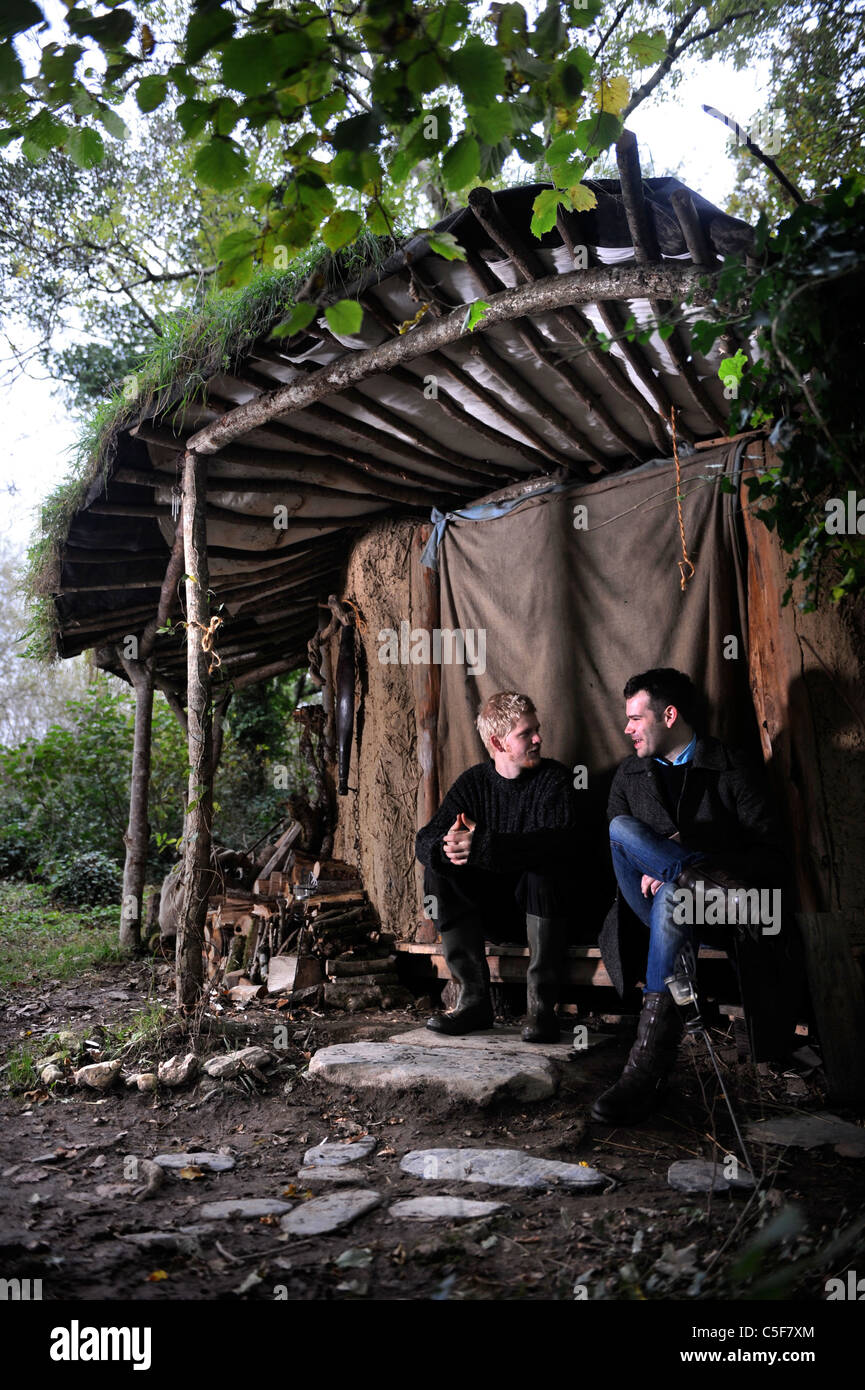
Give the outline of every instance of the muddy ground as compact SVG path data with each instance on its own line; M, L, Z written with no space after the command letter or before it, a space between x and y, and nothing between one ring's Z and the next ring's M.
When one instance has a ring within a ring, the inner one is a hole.
M686 1044L668 1097L657 1116L635 1128L612 1131L587 1119L591 1100L619 1074L630 1036L620 1028L607 1045L564 1066L557 1096L534 1104L508 1102L482 1110L425 1092L390 1095L334 1087L305 1073L311 1054L331 1042L384 1039L423 1021L427 1007L387 1014L293 1013L268 1002L225 1013L231 1037L199 1036L201 1052L274 1041L274 1026L286 1025L289 1043L265 1081L248 1076L149 1095L117 1086L105 1095L64 1085L2 1095L0 1275L41 1280L45 1300L435 1300L694 1300L778 1297L797 1303L826 1301L826 1278L858 1264L865 1274L865 1243L849 1236L861 1213L865 1160L839 1158L832 1150L754 1149L763 1178L758 1195L686 1196L667 1187L666 1170L675 1159L707 1157L735 1148L733 1133L702 1048ZM378 1149L358 1171L358 1185L380 1191L384 1204L336 1234L303 1239L282 1236L277 1219L224 1220L178 1241L178 1227L197 1224L202 1202L238 1195L308 1201L310 1191L295 1179L305 1151L322 1140L374 1135ZM110 966L73 982L4 992L0 1041L4 1052L66 1028L98 1042L98 1028L129 1017L156 996L171 1007L171 969L150 962ZM400 1172L399 1161L411 1149L445 1146L514 1148L598 1168L612 1180L607 1191L592 1196L553 1188L535 1191L427 1181ZM738 1063L731 1037L715 1033L719 1059L738 1114L750 1120L795 1108L822 1109L819 1071L806 1076ZM422 1224L388 1216L390 1201L434 1192L506 1201L507 1211L479 1221ZM170 1171L157 1191L142 1197L128 1162L172 1151L225 1151L237 1160L233 1171L184 1178ZM174 1035L146 1051L146 1063L187 1048ZM143 1251L124 1237L166 1231L170 1238ZM775 1238L741 1262L744 1249L774 1222Z

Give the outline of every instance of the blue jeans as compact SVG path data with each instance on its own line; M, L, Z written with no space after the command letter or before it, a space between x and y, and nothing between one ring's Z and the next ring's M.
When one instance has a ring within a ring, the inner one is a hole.
M693 927L677 924L674 920L676 881L686 866L704 861L708 857L703 853L687 851L681 844L660 835L634 816L616 816L609 826L612 859L617 881L623 896L635 914L650 930L645 992L664 992L666 978L676 972L678 954L688 943L697 951L696 934ZM651 897L644 897L641 892L641 879L644 874L661 881L663 886Z

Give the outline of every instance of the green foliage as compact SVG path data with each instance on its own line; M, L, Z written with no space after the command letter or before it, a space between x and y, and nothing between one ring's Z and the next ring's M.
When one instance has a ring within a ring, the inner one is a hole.
M815 608L824 565L834 601L865 589L865 517L848 527L848 492L865 500L865 470L861 461L865 427L865 363L861 343L861 325L865 316L865 177L845 179L817 203L802 205L771 234L765 218L758 229L757 248L763 263L753 271L736 258L727 258L718 284L719 322L695 324L692 339L696 351L705 352L732 320L744 337L755 333L759 351L748 366L741 350L722 365L720 373L732 398L729 433L772 423L770 439L782 463L747 482L759 518L777 532L784 550L793 555L785 601L789 601L794 579L804 581L803 608ZM844 504L844 528L831 524L830 498Z
M75 977L85 969L125 957L117 944L118 906L89 907L81 910L59 908L51 902L47 888L39 884L0 882L0 938L3 942L3 950L0 954L0 987L21 984L34 985L43 981ZM44 1042L40 1042L39 1056L45 1054Z
M122 879L116 862L99 850L69 854L51 864L47 883L53 902L65 906L99 905L119 902L122 888Z

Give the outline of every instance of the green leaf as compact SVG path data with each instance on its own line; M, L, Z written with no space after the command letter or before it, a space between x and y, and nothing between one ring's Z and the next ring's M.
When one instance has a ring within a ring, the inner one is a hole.
M480 38L471 36L462 47L451 56L449 67L451 76L462 92L467 106L471 109L490 106L498 95L504 92L506 74L503 60L497 49L484 43Z
M552 58L567 46L567 31L562 19L558 0L551 0L546 9L539 15L532 33L532 49L541 58Z
M54 86L68 85L73 81L75 67L84 50L79 44L69 45L61 49L58 44L49 44L43 49L40 67L40 74Z
M531 230L534 235L539 238L554 227L556 223L557 212L559 205L565 202L565 196L557 189L549 189L541 192L535 199L532 206L533 214L531 224Z
M371 201L367 206L365 216L368 229L374 234L383 236L392 234L384 209L378 201ZM393 220L391 215L391 225Z
M0 92L15 92L19 90L24 81L24 71L11 42L0 44Z
M463 135L445 153L442 160L442 174L445 188L453 191L463 189L478 176L480 168L480 151L477 141L472 137Z
M49 112L43 109L22 128L22 133L29 144L45 151L57 148L61 148L65 145L69 131L67 127Z
M358 334L362 325L363 315L363 308L357 301L349 300L342 300L325 309L325 316L330 329L335 335L345 337L352 337Z
M527 20L526 13L522 5L517 3L507 3L499 6L496 22L496 41L499 51L508 54L525 45L527 33Z
M315 318L318 312L317 305L303 301L294 306L288 319L279 324L271 335L273 338L280 339L293 336L307 327Z
M421 94L431 91L444 84L447 80L447 74L437 55L431 52L425 52L413 61L406 71L406 81L410 91L416 94Z
M568 5L569 22L575 27L584 29L592 26L601 11L603 0L580 0L580 3L572 3Z
M651 31L640 31L632 36L627 42L626 47L628 52L640 67L652 66L661 62L665 55L667 47L666 35L662 29L655 29Z
M204 11L196 11L192 16L187 27L185 41L185 57L188 64L195 64L214 47L230 38L235 28L235 19L221 9Z
M455 260L466 261L466 252L452 233L429 230L423 233L431 250L448 260Z
M381 180L382 176L381 166L375 153L369 149L359 153L353 150L342 150L336 156L331 167L331 179L336 185L350 187L360 191L367 189Z
M168 89L168 77L159 73L144 77L138 84L135 94L137 105L142 112L148 113L158 108L165 99Z
M202 182L218 190L228 189L242 181L248 171L248 162L245 153L233 140L223 137L216 137L200 149L195 156L194 167Z
M445 3L438 3L427 11L425 18L425 29L428 36L443 49L450 49L467 26L470 14L467 6L458 0L445 0Z
M2 13L0 17L0 40L9 39L17 34L22 33L33 26L43 22L44 17L39 7L30 0L3 0Z
M597 198L594 192L579 182L568 187L568 195L573 211L582 212L593 210L597 205Z
M670 322L663 322L658 324L657 331L662 340L666 341L674 334L676 325Z
M462 326L462 332L472 332L476 327L484 318L490 307L489 302L479 299L468 307Z
M85 169L89 169L101 163L104 156L104 146L101 136L98 131L88 127L79 127L70 131L65 146L65 152L76 166Z
M496 103L487 107L473 109L471 115L471 121L478 136L487 144L492 146L496 145L511 133L513 126L513 121L510 108L502 103Z
M183 97L188 98L194 97L198 89L198 84L195 78L183 64L175 63L170 66L167 75L174 84L177 90Z
M580 146L577 135L572 132L565 132L553 140L545 153L545 160L548 166L552 168L571 158Z
M213 114L212 121L214 132L219 135L229 135L237 124L241 114L241 108L230 97L223 97L216 103Z
M747 365L748 359L740 347L733 357L722 359L718 369L718 376L724 383L731 382L740 383L742 380L744 367Z
M355 240L363 224L363 219L360 213L348 210L341 210L334 213L321 229L322 239L329 250L335 251Z
M125 140L129 138L129 130L117 112L111 107L100 105L97 115L102 124L111 135L120 140Z
M314 53L314 44L302 30L279 34L247 34L226 44L222 56L222 72L225 85L248 96L254 96L278 86L287 70L294 70Z
M349 150L360 152L378 144L381 136L381 126L377 117L372 113L364 113L340 122L328 136L329 142L336 151Z
M587 154L596 155L609 148L620 136L622 129L622 121L608 111L599 111L590 117L577 123L575 132L578 148Z
M71 8L66 16L66 23L71 33L78 37L88 37L93 39L106 51L122 49L136 31L136 18L128 10L116 8L106 15L93 17L87 10Z
M191 99L185 101L175 109L174 115L184 132L186 138L193 138L203 131L209 118L211 107L209 103L199 100Z

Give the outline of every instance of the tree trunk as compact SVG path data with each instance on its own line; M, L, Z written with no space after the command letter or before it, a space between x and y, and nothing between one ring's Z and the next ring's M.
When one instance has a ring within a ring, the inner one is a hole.
M154 683L153 660L124 663L134 685L136 701L128 829L125 836L126 852L119 940L120 945L134 951L140 946L144 888L149 832L147 815L151 760L151 744Z
M188 754L189 766L188 801L184 832L183 893L176 950L176 996L178 1006L186 1011L196 1006L203 986L203 938L211 880L210 861L213 789L212 724L210 657L203 643L210 624L208 593L209 579L205 511L206 461L191 452L184 457L183 510L184 561L186 574Z

